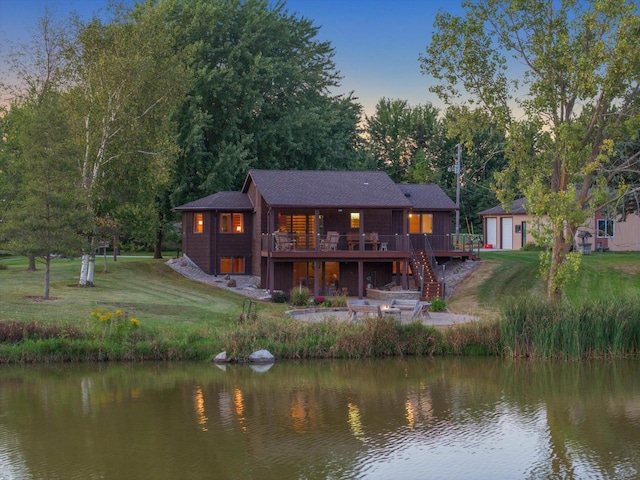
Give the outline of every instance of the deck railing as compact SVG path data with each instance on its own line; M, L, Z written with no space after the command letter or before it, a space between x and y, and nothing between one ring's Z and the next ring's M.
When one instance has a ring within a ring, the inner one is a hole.
M336 236L328 234L298 234L294 233L262 234L262 249L276 252L293 251L317 251L321 252L340 251L366 251L370 252L395 251L408 251L408 239L406 235L398 234L381 234L374 232L368 232L363 234L340 234Z

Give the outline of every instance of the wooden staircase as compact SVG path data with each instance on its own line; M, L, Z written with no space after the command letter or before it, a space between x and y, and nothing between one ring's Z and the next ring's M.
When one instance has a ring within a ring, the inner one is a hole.
M411 267L417 282L422 282L422 294L421 299L427 301L437 298L443 298L443 284L437 280L436 274L433 270L432 265L427 256L424 250L417 250L411 259ZM422 271L424 271L424 278L420 279Z

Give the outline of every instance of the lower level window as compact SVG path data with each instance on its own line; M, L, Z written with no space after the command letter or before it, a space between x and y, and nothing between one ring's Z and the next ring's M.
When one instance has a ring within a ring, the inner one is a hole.
M245 261L244 257L222 257L220 260L220 274L245 274Z
M602 220L598 220L597 237L600 238L615 238L615 220Z

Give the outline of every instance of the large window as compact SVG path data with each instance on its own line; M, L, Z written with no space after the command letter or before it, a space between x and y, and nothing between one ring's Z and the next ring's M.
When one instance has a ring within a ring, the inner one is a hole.
M409 233L417 234L418 233L433 233L433 214L409 214Z
M220 260L220 274L245 274L245 261L244 257L222 257Z
M223 213L222 215L221 213L220 230L223 233L244 233L244 219L242 213Z
M615 238L615 220L607 220L603 219L598 221L597 228L597 238Z
M195 213L194 215L194 219L193 232L196 233L203 233L204 231L204 221L203 214L201 213Z

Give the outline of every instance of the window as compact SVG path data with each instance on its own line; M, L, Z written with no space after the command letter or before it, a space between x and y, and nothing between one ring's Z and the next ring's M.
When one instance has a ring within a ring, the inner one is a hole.
M359 229L360 225L360 214L358 213L351 213L350 216L350 228L357 229Z
M196 233L203 233L204 231L204 221L203 214L201 213L195 213L194 216L194 221L193 232Z
M418 233L433 233L433 214L409 214L409 233L417 234Z
M220 274L245 274L245 261L244 257L221 257L220 262Z
M597 238L615 238L615 220L607 220L603 219L598 221L597 228Z
M220 230L223 233L244 233L244 223L243 214L239 213L226 213L222 214L221 213Z

